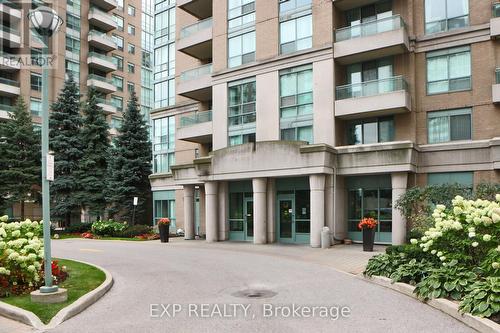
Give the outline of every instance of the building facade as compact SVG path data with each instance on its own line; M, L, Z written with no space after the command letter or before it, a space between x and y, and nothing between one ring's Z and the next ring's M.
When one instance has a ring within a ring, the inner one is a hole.
M36 57L42 53L42 44L29 32L28 10L43 5L53 7L64 22L60 30L51 38L50 53L56 57L50 72L50 103L56 100L70 71L79 85L82 99L89 87L94 87L99 93L100 102L110 126L110 137L118 135L122 120L122 115L131 91L135 90L141 103L142 110L147 120L152 106L152 30L153 0L102 0L34 1L19 0L15 1L3 1L0 5L1 23L0 40L1 52L0 81L0 121L9 121L9 113L21 95L32 113L33 124L39 127L41 123L41 68ZM26 216L33 218L41 218L41 206L29 203L26 207ZM9 216L18 217L20 213L17 204L6 212Z
M398 210L393 208L398 198L409 188L416 185L458 183L472 187L483 182L500 183L500 83L497 68L499 64L500 9L493 1L447 0L178 0L169 2L170 19L175 21L175 44L168 56L169 76L176 80L157 89L152 117L155 168L151 181L154 198L155 219L167 216L174 220L173 228L184 228L187 240L203 234L209 242L228 240L251 241L258 244L274 242L309 244L318 248L322 227L329 226L336 239L363 239L356 223L364 216L373 216L380 221L376 231L376 243L399 244L405 241L406 223Z

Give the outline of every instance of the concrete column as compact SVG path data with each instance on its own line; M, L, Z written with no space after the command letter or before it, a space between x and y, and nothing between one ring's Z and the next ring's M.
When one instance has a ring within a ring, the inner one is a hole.
M267 185L267 240L270 244L276 242L276 183L274 178L269 178Z
M205 209L206 219L206 242L217 242L218 240L218 183L214 181L205 182L206 211Z
M227 215L228 211L228 182L220 182L218 188L219 213L218 218L218 241L224 241L229 239L229 228Z
M311 220L310 225L310 246L316 248L321 246L321 233L322 229L325 225L325 175L321 174L317 174L315 175L310 175L309 179L310 181L310 199L311 209L310 216Z
M397 200L406 192L407 188L407 182L408 174L406 172L402 172L398 173L391 173L392 189L392 245L400 245L406 243L406 219L399 210L400 209L395 208Z
M254 234L253 238L254 244L266 244L267 242L267 178L257 178L252 180L253 192L253 226Z
M185 185L183 188L183 196L184 216L184 220L185 240L193 240L195 237L195 232L194 209L194 185Z
M333 233L334 225L334 214L335 216L334 207L334 175L327 175L325 179L325 225L329 227L331 232Z

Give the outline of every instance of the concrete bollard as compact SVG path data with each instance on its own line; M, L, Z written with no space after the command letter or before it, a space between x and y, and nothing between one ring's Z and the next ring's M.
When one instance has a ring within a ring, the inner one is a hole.
M321 248L325 249L326 248L330 248L331 246L331 235L329 227L323 227L322 231L321 232Z

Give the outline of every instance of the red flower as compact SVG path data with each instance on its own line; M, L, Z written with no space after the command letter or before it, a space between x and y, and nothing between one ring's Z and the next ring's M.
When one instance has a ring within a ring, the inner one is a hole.
M163 224L167 225L170 224L170 219L168 218L161 218L158 220L158 224L160 225Z
M375 229L378 223L374 218L363 218L358 225L358 227L360 230L367 229Z

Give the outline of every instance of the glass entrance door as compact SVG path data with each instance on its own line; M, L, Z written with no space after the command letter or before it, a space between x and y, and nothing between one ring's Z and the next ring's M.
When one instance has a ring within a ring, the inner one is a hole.
M278 200L278 224L279 228L278 233L280 242L293 242L294 226L294 198L290 196L281 196Z
M245 217L244 220L245 236L245 240L252 240L253 238L253 225L254 221L253 216L253 199L246 198L244 202L244 213Z
M278 207L277 214L277 224L278 242L288 243L307 244L310 242L310 217L309 190L298 190L293 194L282 194L278 195L277 203Z

